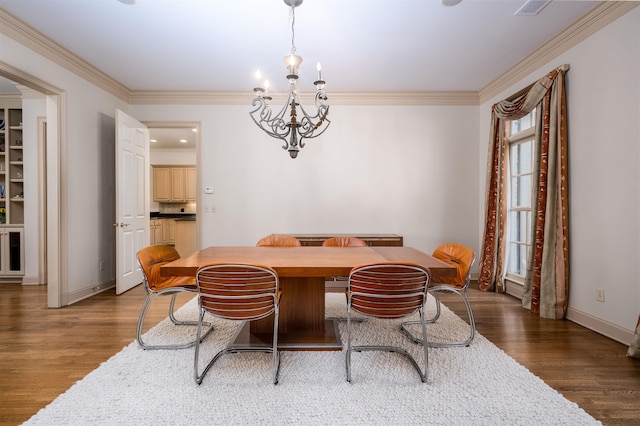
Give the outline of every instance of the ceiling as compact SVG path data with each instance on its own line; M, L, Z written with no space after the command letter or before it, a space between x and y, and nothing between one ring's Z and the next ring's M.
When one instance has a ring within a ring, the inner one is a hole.
M197 133L191 128L149 128L151 144L150 142L150 149L195 149L196 145L196 139ZM186 142L181 142L181 140L185 140Z
M296 9L295 34L296 53L304 58L300 74L301 90L313 90L312 82L316 79L316 62L320 60L329 98L332 92L387 91L479 91L598 4L596 1L554 0L536 16L514 16L525 0L464 0L456 6L446 7L438 0L306 0ZM288 6L281 0L71 0L0 0L0 7L102 71L131 90L188 91L251 91L256 86L255 71L259 68L275 90L286 89L285 69L281 58L291 51L291 30Z

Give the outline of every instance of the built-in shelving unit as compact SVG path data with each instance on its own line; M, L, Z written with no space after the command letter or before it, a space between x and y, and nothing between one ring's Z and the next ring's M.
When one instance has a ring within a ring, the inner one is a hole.
M22 108L14 102L10 102L6 105L0 105L0 278L10 276L20 276L24 274L24 174L23 123Z

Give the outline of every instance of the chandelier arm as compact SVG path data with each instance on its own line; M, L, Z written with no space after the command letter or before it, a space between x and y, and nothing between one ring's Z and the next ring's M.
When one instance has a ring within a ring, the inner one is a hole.
M274 118L271 118L271 109L263 97L257 97L253 100L252 105L259 105L249 113L255 124L270 136L282 140L284 143L283 149L288 149L288 143L286 137L289 136L291 129L287 125L286 121L282 117L287 108L283 108Z
M330 124L330 120L327 119L329 107L325 105L319 105L317 113L312 116L307 113L302 106L298 106L302 114L302 119L298 120L298 133L302 136L308 139L316 137L323 133ZM316 132L319 128L320 132Z

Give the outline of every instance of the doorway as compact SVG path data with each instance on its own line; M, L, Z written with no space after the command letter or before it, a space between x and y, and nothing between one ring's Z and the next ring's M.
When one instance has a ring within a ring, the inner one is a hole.
M165 232L158 232L154 237L152 228L152 243L158 243L159 236L164 244L174 245L182 257L186 256L200 247L201 241L200 201L201 185L198 170L200 170L200 130L201 124L197 122L143 122L149 130L150 140L150 168L149 173L151 185L150 196L150 206L152 226L159 226L166 225ZM184 169L185 186L192 189L192 195L186 195L184 201L161 201L154 197L154 168L169 168ZM175 240L167 229L175 229Z
M60 184L61 153L58 142L64 139L65 127L61 125L66 96L63 91L29 74L23 72L5 63L0 62L0 77L6 85L8 81L20 90L21 96L44 99L45 118L39 119L37 133L45 132L39 136L38 161L40 176L37 183L46 182L46 187L39 186L37 202L44 202L35 225L38 229L34 246L30 251L38 253L41 257L37 263L39 271L37 281L48 285L48 307L60 307L66 305L66 272L62 266L67 255L66 245L60 242L59 236L66 230L66 224L61 222L60 199L65 196Z

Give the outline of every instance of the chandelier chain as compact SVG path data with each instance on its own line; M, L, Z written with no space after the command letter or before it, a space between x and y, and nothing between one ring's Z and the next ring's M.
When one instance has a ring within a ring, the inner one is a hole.
M295 7L291 5L291 27L292 33L291 44L292 44L291 51L291 55L295 54L296 50L295 41Z

